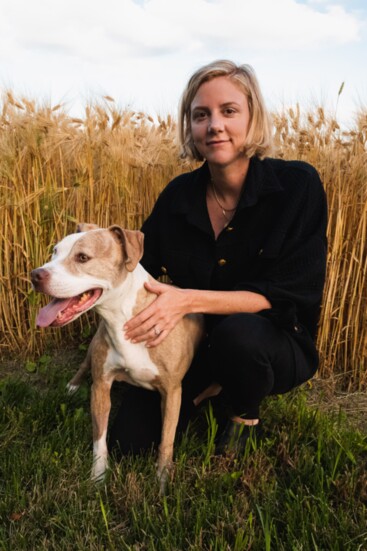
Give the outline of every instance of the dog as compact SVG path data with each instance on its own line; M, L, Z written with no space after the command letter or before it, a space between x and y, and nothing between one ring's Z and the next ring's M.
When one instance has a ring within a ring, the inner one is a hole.
M181 402L181 383L204 333L204 323L202 314L189 314L184 317L159 345L149 349L142 343L132 343L124 338L123 326L128 320L155 300L156 295L145 290L144 283L154 280L140 263L143 253L143 232L128 230L115 225L103 229L91 224L80 224L76 233L67 236L56 245L50 261L31 272L31 281L34 289L55 298L39 312L36 323L41 327L62 327L94 307L101 319L96 333L90 344L85 361L81 365L77 373L68 384L69 391L75 391L90 368L92 373L91 410L93 429L93 455L92 480L103 480L108 466L108 456L106 439L108 422L111 406L110 391L113 381L122 381L159 392L161 396L162 422L161 442L159 446L157 474L160 481L160 489L163 493L173 459L174 440L178 421Z

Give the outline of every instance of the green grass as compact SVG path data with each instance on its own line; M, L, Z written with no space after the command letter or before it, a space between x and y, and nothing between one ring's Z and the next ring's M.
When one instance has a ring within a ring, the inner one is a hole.
M111 461L111 469L105 484L95 485L89 481L92 455L88 384L72 397L63 391L72 369L57 365L52 358L40 363L24 376L7 374L0 383L0 549L5 551L58 550L228 550L232 551L255 550L361 550L367 548L366 508L367 502L367 438L352 427L343 413L325 414L307 404L307 389L295 391L284 397L269 398L264 405L262 415L268 436L260 446L250 446L242 457L214 457L211 453L214 424L208 409L203 417L204 434L200 438L193 426L177 443L174 475L163 498L159 496L159 487L155 477L155 456L125 459L119 464Z

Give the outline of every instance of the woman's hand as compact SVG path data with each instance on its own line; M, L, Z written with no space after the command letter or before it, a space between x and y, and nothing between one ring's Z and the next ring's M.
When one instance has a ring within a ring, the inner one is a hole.
M263 295L249 291L222 291L183 289L157 282L145 283L145 289L157 295L156 299L147 307L124 325L125 337L133 343L146 342L146 347L153 347L161 343L177 324L186 314L198 312L205 314L227 315L244 312L249 313L255 313L272 307L268 299Z
M127 322L123 328L125 332L125 338L134 343L145 342L147 347L154 347L161 343L188 311L188 291L158 282L152 283L145 283L145 287L148 291L157 295L157 298L146 308Z

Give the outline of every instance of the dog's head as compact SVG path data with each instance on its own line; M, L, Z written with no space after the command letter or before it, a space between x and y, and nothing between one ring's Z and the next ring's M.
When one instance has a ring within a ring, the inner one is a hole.
M48 305L40 310L37 320L37 325L42 327L51 326L63 326L72 321L101 301L104 293L121 285L129 273L135 269L143 254L143 234L139 231L126 230L116 225L111 226L107 229L101 229L91 224L79 224L78 232L67 236L55 246L51 260L47 263L31 272L32 285L35 290L49 295L54 298Z

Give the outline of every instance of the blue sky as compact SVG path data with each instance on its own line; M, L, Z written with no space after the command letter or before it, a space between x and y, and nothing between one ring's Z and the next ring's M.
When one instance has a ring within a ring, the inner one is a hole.
M367 1L358 0L97 0L0 0L0 91L10 88L16 95L56 104L62 101L70 114L81 115L87 102L100 99L104 95L112 96L120 107L128 106L152 114L175 114L182 90L190 74L200 66L215 59L226 58L241 63L250 63L255 69L270 109L278 109L299 103L306 109L322 104L330 114L334 112L341 82L346 82L338 104L338 117L344 124L352 123L356 111L367 104Z

